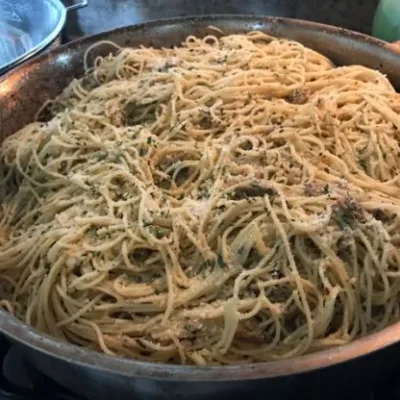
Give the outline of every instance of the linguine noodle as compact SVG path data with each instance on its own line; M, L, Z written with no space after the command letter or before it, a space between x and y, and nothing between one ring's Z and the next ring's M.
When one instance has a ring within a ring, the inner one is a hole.
M246 34L204 38L188 37L182 46L169 49L118 48L117 54L96 59L92 68L85 59L86 75L73 81L58 98L45 104L36 121L5 140L1 148L0 305L42 332L105 353L149 361L204 365L235 364L286 358L344 344L399 320L400 262L400 98L384 75L361 66L334 67L328 59L296 42L274 38L258 31Z

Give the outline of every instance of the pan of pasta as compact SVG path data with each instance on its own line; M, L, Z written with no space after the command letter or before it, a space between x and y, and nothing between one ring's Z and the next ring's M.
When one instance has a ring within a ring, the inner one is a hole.
M60 381L56 370L68 368L70 381L86 375L89 384L74 389L88 398L126 398L142 390L201 396L238 390L243 380L263 384L303 372L329 367L384 349L400 340L400 94L400 58L380 41L337 28L287 19L220 16L161 21L125 28L81 40L33 60L0 79L0 222L0 331L17 344L42 371Z

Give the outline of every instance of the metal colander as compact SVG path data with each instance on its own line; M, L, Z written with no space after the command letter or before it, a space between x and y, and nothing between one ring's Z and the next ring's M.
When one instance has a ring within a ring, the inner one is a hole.
M3 72L20 62L37 53L51 44L58 39L61 31L65 23L67 11L82 7L87 4L87 0L80 0L69 6L65 5L58 0L0 0L0 72Z

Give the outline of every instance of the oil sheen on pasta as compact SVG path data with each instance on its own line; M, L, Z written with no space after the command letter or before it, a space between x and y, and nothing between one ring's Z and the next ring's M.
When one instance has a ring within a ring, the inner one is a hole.
M74 80L57 99L45 105L36 121L8 138L1 147L0 305L42 332L104 353L157 362L205 365L236 364L287 358L351 342L356 338L381 329L399 319L400 263L400 99L384 75L361 66L334 67L329 60L296 42L272 38L258 31L242 35L191 37L174 49L118 48L116 55L98 58L82 79Z

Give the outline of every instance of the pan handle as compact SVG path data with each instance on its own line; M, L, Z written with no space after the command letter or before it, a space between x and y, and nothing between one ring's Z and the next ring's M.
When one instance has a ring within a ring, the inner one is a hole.
M74 1L72 4L68 5L64 5L67 12L81 8L82 8L88 5L88 0L76 0L78 1Z

